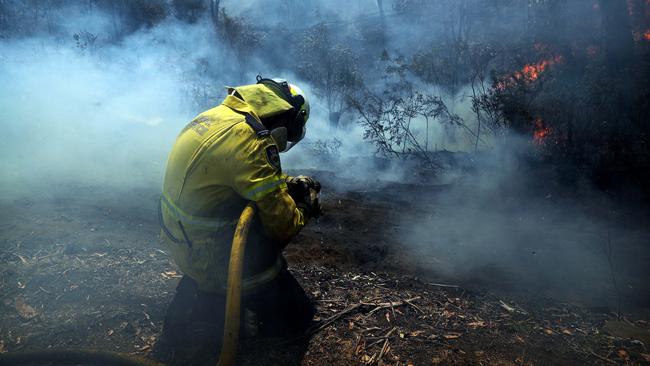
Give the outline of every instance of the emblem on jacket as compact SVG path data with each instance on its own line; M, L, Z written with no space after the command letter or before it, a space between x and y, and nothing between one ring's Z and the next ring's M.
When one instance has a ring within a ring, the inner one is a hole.
M279 151L276 145L272 145L266 148L266 153L267 161L278 170L281 170L281 163L279 153Z

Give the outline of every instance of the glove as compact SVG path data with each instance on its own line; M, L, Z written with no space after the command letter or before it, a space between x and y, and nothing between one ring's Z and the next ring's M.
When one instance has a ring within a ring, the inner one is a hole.
M309 189L314 189L318 193L320 192L321 186L319 182L311 177L301 175L299 176L291 177L287 177L286 182L289 189L289 194L294 198L294 194L298 197L306 194Z
M321 186L319 182L313 178L300 175L302 176L291 177L287 177L286 181L288 189L289 195L293 198L296 203L297 207L302 208L308 216L316 218L322 215L322 207L319 202L319 193L321 189Z

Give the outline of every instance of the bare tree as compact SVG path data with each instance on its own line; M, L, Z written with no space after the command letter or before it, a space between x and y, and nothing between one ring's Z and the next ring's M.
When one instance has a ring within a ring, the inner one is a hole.
M359 115L359 124L365 129L364 138L373 142L379 153L385 156L399 158L416 158L426 169L436 169L437 165L430 154L430 129L431 123L436 122L453 127L466 127L462 119L457 115L449 111L445 103L440 97L421 93L407 88L405 93L385 93L378 95L366 90L360 98L351 100L351 104Z
M386 25L384 8L384 4L383 0L376 0L378 11L379 9L381 28L382 34L386 35L385 34L385 29Z
M633 40L627 6L627 2L618 0L599 0L599 3L601 11L604 43L610 69L614 70L622 66L626 66L627 62L632 59L634 45Z
M98 35L91 33L87 31L81 31L74 34L73 39L75 40L76 46L79 50L87 50L85 49L94 50L95 48Z
M617 300L617 319L621 320L622 316L621 309L622 297L621 293L616 276L616 272L614 267L613 258L613 253L611 235L610 231L608 229L604 248L604 253L607 260L611 279L613 287L614 288Z
M335 138L329 139L318 139L312 142L305 142L304 147L313 157L317 161L324 163L329 163L337 161L340 157L340 149L343 144L339 139Z
M218 27L219 26L220 4L220 0L208 0L209 4L209 7L211 18L212 19L214 24Z
M233 53L233 60L237 63L240 82L244 82L244 74L248 64L249 57L262 40L263 34L255 30L251 23L241 17L230 17L223 8L220 11L220 23L218 23L218 35L226 44Z
M187 22L192 23L196 22L202 15L206 11L207 7L205 0L172 0L171 4L175 11L176 17Z
M470 84L472 93L469 97L471 101L471 108L476 118L476 130L474 138L474 151L478 151L481 134L486 132L497 133L501 131L504 124L504 119L499 107L499 104L495 102L493 95L492 81L489 74L490 65L496 54L496 51L491 46L478 44L471 48L468 55L471 73Z
M301 76L311 83L315 88L316 93L325 99L329 114L329 122L337 128L342 114L348 107L347 96L355 92L361 85L361 79L358 67L358 59L356 55L349 47L333 44L327 27L323 24L319 24L306 32L302 37L298 47L302 60L298 69Z

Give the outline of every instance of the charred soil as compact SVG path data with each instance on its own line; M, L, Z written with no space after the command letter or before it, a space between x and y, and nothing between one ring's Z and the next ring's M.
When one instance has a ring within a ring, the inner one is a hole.
M520 296L435 276L435 271L423 271L405 251L400 225L393 220L397 213L409 210L419 214L410 197L416 186L394 185L387 189L330 191L324 195L326 215L309 225L286 250L289 267L317 306L317 321L309 337L297 340L243 341L239 363L248 365L271 364L335 365L522 364L642 364L650 362L650 326L644 318L619 318L608 309L599 310L548 297ZM0 352L69 347L110 350L147 356L160 333L163 316L181 275L167 254L159 246L155 206L158 192L146 189L121 192L89 187L6 201L2 205L0 267L1 306L0 321ZM426 188L429 192L444 191L444 186Z

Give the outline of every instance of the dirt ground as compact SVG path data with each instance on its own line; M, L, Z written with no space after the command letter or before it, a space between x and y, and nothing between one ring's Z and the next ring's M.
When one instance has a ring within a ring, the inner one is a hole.
M644 316L618 318L610 309L594 308L543 296L519 295L481 286L449 281L421 269L417 261L400 251L403 234L392 216L408 209L417 186L397 185L379 197L376 190L341 190L324 193L325 216L309 225L286 250L289 267L318 307L316 330L310 338L294 341L243 342L239 363L249 365L269 364L336 365L420 365L441 364L464 365L567 365L650 364L650 325ZM37 193L31 197L3 201L1 209L0 286L0 352L71 347L109 350L147 356L161 331L162 319L181 274L157 242L158 228L155 210L158 194L153 188L116 192L95 187L58 187L58 191ZM319 173L325 187L331 175ZM444 192L445 187L427 188L428 192Z

